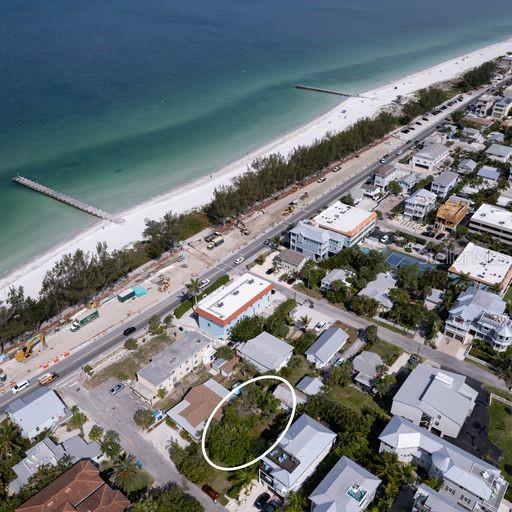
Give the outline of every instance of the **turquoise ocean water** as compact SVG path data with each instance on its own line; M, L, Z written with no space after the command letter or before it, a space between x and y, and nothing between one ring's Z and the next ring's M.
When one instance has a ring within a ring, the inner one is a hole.
M93 223L91 217L12 184L11 177L18 172L112 212L124 209L193 178L205 175L333 107L340 98L298 91L291 86L298 82L359 92L468 51L512 37L512 2L508 0L309 0L51 0L1 0L0 29L0 275Z

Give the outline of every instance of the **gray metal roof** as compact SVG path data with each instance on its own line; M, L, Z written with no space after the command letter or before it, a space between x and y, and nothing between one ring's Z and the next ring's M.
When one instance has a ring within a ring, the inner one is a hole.
M470 159L464 159L459 163L459 167L465 167L471 170L471 171L475 169L476 168L478 164L474 160Z
M208 345L212 343L210 339L199 333L192 331L188 331L180 338L172 342L154 357L154 360L137 372L137 375L142 377L156 387L157 387L170 377L172 371L179 367L196 353L202 350Z
M468 323L472 322L484 312L488 312L494 315L501 315L505 312L506 304L500 296L494 293L481 289L476 286L472 286L460 293L455 304L450 311L450 314L461 318Z
M336 434L326 427L306 414L302 414L291 426L277 447L282 450L289 456L294 457L298 462L291 472L288 471L271 460L272 452L263 459L264 464L271 467L273 477L284 485L289 488L312 466L315 461L319 463L319 457L334 440L336 438Z
M507 146L505 145L497 144L493 144L486 150L486 154L493 156L504 157L506 157L512 154L512 147Z
M391 300L388 297L389 290L395 287L396 281L390 272L382 272L376 275L376 279L367 284L358 294L359 295L375 299L383 306L390 309L393 305Z
M436 176L432 183L432 184L437 186L446 187L453 183L452 182L458 178L458 174L452 171L447 170L442 172L437 176Z
M13 422L14 422L26 433L28 433L53 417L57 418L63 415L66 410L65 404L61 400L55 391L48 389L42 389L14 401L7 409Z
M432 465L443 475L444 479L450 480L466 489L470 489L472 493L484 500L496 501L499 495L503 496L507 486L506 481L502 480L501 473L499 469L424 429L398 416L394 416L387 425L379 437L379 440L394 449L399 449L402 453L408 451L412 453L420 449L431 455Z
M500 176L500 174L499 170L495 167L485 165L477 172L477 176L493 180L498 180Z
M296 266L298 266L303 263L303 261L308 259L307 256L300 252L288 249L283 249L277 256L278 259L286 263Z
M434 160L438 158L443 155L449 151L447 147L442 144L438 143L431 143L427 145L414 156L416 156L421 158Z
M327 364L342 347L348 339L348 334L340 328L336 327L330 327L319 336L313 345L309 347L305 353L306 356L311 355L315 357L325 364Z
M313 224L308 221L300 221L298 225L291 229L290 232L291 233L302 236L307 239L312 240L318 243L326 243L329 239L329 233L325 230Z
M382 358L377 354L373 352L367 351L363 351L353 359L353 368L360 374L364 376L368 377L369 382L374 379L377 371L377 367L383 364Z
M95 441L88 443L84 440L81 436L77 435L63 442L62 445L66 452L74 461L78 461L82 459L93 459L97 457L101 454L101 448L99 444Z
M348 271L344 269L333 269L327 273L322 280L321 279L322 284L327 284L329 285L335 281L340 281L344 282L350 274L350 271Z
M393 402L399 402L422 411L432 417L436 417L438 414L450 419L458 425L462 425L473 408L478 393L465 383L465 376L450 372L440 370L424 364L419 364L410 374L393 398Z
M415 503L422 504L431 512L467 512L467 509L461 507L447 497L434 490L425 484L421 484L418 488L415 497Z
M343 455L341 458L315 489L309 497L310 501L315 505L315 510L321 510L337 512L358 512L369 504L368 497L373 495L380 484L381 480L352 460Z
M311 376L308 375L302 378L299 382L296 387L301 391L305 393L306 395L311 396L315 395L321 392L324 386L323 382L320 378Z
M285 342L265 331L254 338L241 345L237 350L240 355L258 363L269 370L275 370L290 356L293 351L293 347L289 344Z

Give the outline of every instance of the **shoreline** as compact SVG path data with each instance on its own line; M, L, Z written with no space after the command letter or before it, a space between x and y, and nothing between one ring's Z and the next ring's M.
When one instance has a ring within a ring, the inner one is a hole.
M148 199L129 209L115 213L126 220L121 225L100 221L82 231L63 240L54 247L35 257L30 261L12 269L0 277L0 300L5 298L10 286L24 286L26 295L37 296L45 274L63 255L77 250L94 251L97 243L105 241L110 251L124 247L142 238L145 218L157 219L170 210L177 214L203 206L211 199L215 188L230 184L233 178L244 173L251 162L260 157L273 153L282 153L286 158L295 147L309 144L331 132L340 132L360 119L374 115L399 95L406 96L431 85L451 79L468 70L512 50L512 38L456 57L411 74L400 77L379 87L359 94L370 98L350 98L342 100L332 109L310 121L301 125L211 174L187 181L181 185ZM304 90L303 94L318 94Z

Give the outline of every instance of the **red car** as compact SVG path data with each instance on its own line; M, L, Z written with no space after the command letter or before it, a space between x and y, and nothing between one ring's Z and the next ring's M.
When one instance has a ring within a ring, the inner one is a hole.
M215 504L220 496L219 492L218 492L209 485L205 483L202 487L202 491L206 494L212 499Z

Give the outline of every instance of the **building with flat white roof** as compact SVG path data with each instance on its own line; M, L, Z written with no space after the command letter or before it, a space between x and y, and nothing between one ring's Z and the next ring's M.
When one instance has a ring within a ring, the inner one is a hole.
M435 432L442 436L446 435L454 438L458 436L464 423L473 410L478 393L465 383L465 376L450 372L442 371L424 364L419 364L409 375L394 397L391 409L392 414L399 415L418 425Z
M205 332L216 338L223 338L227 336L231 328L243 317L260 314L271 302L274 291L274 285L268 281L248 273L246 273L210 294L197 304L195 311L198 316L199 327Z
M512 244L512 212L507 209L502 208L492 205L486 204L482 204L478 210L472 216L468 226L469 231L486 234L498 239L504 243Z
M293 346L283 341L269 333L265 331L257 336L240 345L237 349L237 354L243 359L251 364L261 372L278 371L288 364L293 352Z
M481 287L494 289L501 294L504 294L508 287L512 278L512 257L474 244L470 241L448 270L452 274L466 277L476 283Z
M412 219L422 220L435 206L437 197L436 194L425 189L419 189L405 201L404 215Z
M328 454L336 438L336 434L326 427L306 414L302 414L292 425L276 448L263 458L263 463L259 470L259 479L261 483L282 497L286 497L290 492L296 492L310 475L311 476L321 462Z
M439 493L468 510L475 511L498 512L508 486L499 469L428 431L398 416L393 416L379 437L380 443L380 452L396 453L399 461L406 463L412 463L428 471L429 475L442 481Z
M376 224L377 214L358 207L347 205L338 201L310 220L301 222L290 231L290 249L303 253L313 259L323 259L332 254L338 253L345 247L351 247L357 244L371 232Z
M430 143L421 150L414 154L411 160L411 165L413 169L425 169L431 171L440 165L449 155L449 148L440 143Z
M381 482L381 480L361 466L346 456L343 456L329 472L315 489L309 497L311 504L311 512L361 512L367 509L367 508L373 500L377 489Z

